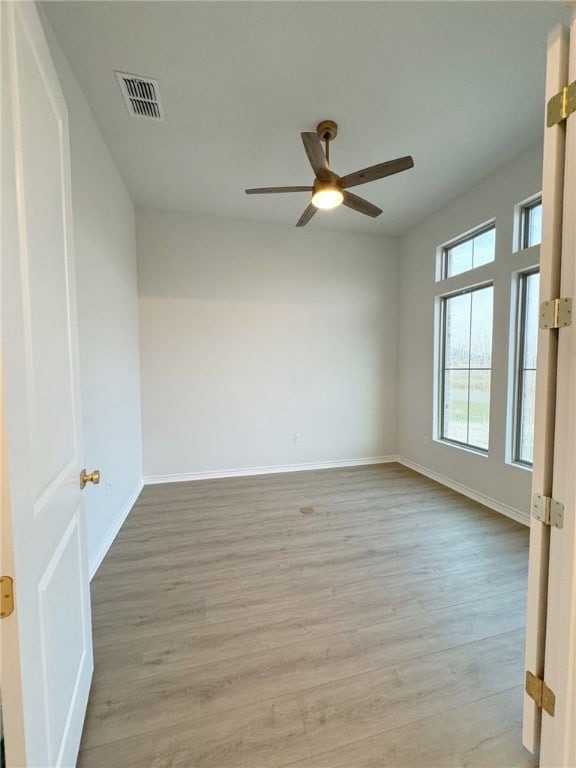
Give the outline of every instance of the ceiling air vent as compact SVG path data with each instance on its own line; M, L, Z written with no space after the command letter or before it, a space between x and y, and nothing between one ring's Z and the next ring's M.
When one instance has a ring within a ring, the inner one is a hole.
M116 71L116 75L129 112L132 116L155 120L164 120L157 81L153 79Z

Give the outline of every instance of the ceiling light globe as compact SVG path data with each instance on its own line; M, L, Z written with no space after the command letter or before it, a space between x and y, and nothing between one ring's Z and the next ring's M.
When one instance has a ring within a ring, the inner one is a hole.
M341 190L333 187L331 188L321 188L314 192L311 202L316 208L323 209L332 209L343 203L343 194Z

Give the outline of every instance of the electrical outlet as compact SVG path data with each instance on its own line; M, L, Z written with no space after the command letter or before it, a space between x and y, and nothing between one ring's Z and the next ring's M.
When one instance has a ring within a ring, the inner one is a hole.
M293 435L293 442L296 444L300 444L301 442L301 433L299 432L295 432Z

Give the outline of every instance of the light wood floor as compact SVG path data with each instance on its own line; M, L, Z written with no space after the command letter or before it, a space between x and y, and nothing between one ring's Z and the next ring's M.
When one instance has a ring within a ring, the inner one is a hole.
M295 768L436 768L445 767L512 768L537 764L520 745L520 731L528 530L397 464L146 487L92 584L96 668L79 763L82 768L270 768L289 765ZM311 515L299 512L305 506L314 507Z

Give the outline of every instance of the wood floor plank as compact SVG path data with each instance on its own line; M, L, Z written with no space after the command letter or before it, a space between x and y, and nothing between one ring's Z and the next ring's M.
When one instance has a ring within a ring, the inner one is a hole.
M101 643L97 640L94 645L94 666L93 687L112 684L127 684L137 679L143 663L143 656L150 643L149 638L134 637L127 640L125 634L120 642ZM118 633L114 633L115 638Z
M526 562L528 554L528 541L523 538L517 536L503 545L498 544L487 547L483 546L452 548L446 548L444 552L434 554L424 553L422 559L424 563L436 569L441 575L447 575L467 572L471 566L489 568L501 565L505 556L507 565L519 565Z
M376 736L291 764L291 768L464 768L533 768L538 765L538 760L523 748L519 739L512 739L510 735L521 731L522 688L514 688L440 714L380 733Z
M122 640L129 634L142 638L164 633L169 625L172 629L180 627L184 630L194 626L204 626L206 618L204 599L195 599L193 585L189 585L188 589L181 588L170 593L164 591L159 595L150 592L146 598L139 601L114 601L114 593L109 595L110 604L99 603L93 607L93 630L94 640L96 644L103 635L108 642Z
M367 644L362 642L356 630L326 638L316 638L277 649L224 660L217 663L143 677L134 682L130 687L113 685L95 689L90 702L90 710L83 743L86 748L146 731L212 715L270 699L343 677L349 677L374 667Z
M181 633L166 635L161 638L143 654L141 676L156 674L160 670L172 671L249 654L281 647L310 638L328 636L363 626L391 620L398 617L412 616L425 612L415 600L407 598L405 591L399 588L390 587L386 590L376 590L344 598L325 599L317 604L303 604L299 610L262 615L257 622L251 616L195 629L183 638Z
M250 617L253 622L266 614L280 612L296 612L300 615L312 606L323 604L335 598L347 598L362 593L379 591L385 593L389 592L394 586L407 586L417 580L435 578L436 572L431 569L416 566L394 576L367 575L355 581L358 572L348 571L342 580L335 580L332 574L323 578L321 573L308 580L295 578L243 591L242 594L221 593L206 597L206 623L211 624L225 622L244 617Z
M440 709L454 708L517 686L522 683L523 645L524 631L519 631L383 668L297 694L313 754L322 752L434 714Z
M508 593L497 600L490 598L462 604L457 606L358 629L360 637L371 648L370 653L376 667L382 667L417 658L460 646L467 646L471 643L523 629L525 625L526 588L517 592Z
M379 748L390 766L426 765L414 739L405 739L411 728L447 732L433 755L439 766L471 765L497 767L498 754L517 759L520 736L517 711L502 692L521 683L528 536L525 528L397 464L145 487L92 584L95 670L79 765L90 768L233 768L273 768L292 763L375 768ZM463 712L478 713L478 727L466 720L462 740L449 740L451 721ZM492 699L510 728L506 732L481 704ZM383 730L391 734L388 751L378 740ZM311 515L300 514L301 506L313 507Z
M275 768L309 756L310 751L296 700L287 698L230 711L211 718L190 722L184 721L176 726L154 730L142 730L138 735L98 747L82 750L77 768L256 768L260 767Z
M467 571L415 581L407 585L407 589L426 610L435 610L488 597L496 598L500 595L526 588L527 581L527 558L521 560L489 567L483 564L479 567L477 563L472 563Z
M150 558L146 562L146 569L134 564L130 573L115 574L111 578L108 572L98 576L98 584L93 593L99 593L93 604L108 603L111 595L126 602L145 600L161 586L170 591L192 587L197 598L223 597L229 601L236 600L239 592L291 583L295 592L310 588L332 586L336 589L365 580L369 589L371 585L383 587L407 584L422 578L430 578L438 575L438 571L430 566L424 565L421 559L398 554L393 556L366 558L361 556L345 564L337 560L317 562L311 561L295 566L291 561L254 565L249 570L227 569L215 558L212 567L201 574L196 573L185 563L176 563L166 555L151 565ZM355 586L352 591L361 591Z

